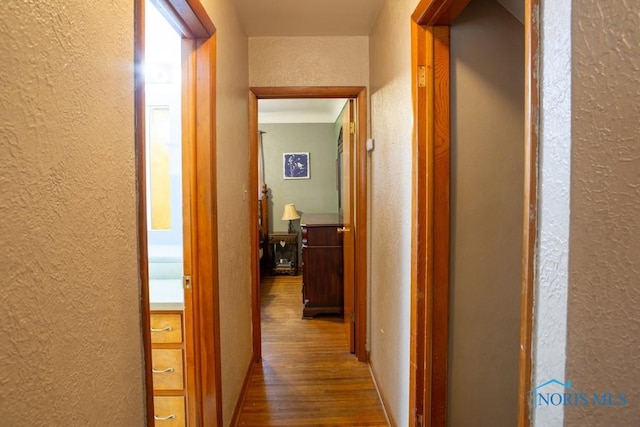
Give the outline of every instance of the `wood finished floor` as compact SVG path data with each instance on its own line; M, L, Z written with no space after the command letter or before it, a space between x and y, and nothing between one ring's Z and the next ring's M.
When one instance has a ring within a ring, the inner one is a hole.
M255 366L237 425L254 427L267 426L387 426L383 411L366 363L358 362L354 356L347 351L347 337L340 317L317 317L312 320L302 320L301 276L268 276L262 280L262 327L263 363Z

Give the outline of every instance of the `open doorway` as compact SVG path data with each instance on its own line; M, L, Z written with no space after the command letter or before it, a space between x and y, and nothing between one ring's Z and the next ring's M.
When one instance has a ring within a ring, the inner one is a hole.
M262 238L261 280L263 319L266 300L276 299L282 280L266 280L266 276L290 275L297 277L288 284L296 288L296 294L302 293L302 302L298 297L293 308L298 318L321 321L332 317L334 321L344 323L347 329L353 326L349 319L344 320L344 313L351 313L353 309L353 260L346 259L354 249L349 239L353 234L343 232L352 224L351 171L353 134L350 130L353 101L342 98L319 99L315 98L258 100L258 122L260 131L258 145L258 175L265 212L260 211L261 229L266 231ZM346 333L349 340L349 351L353 353L353 331L343 330L339 334ZM271 340L263 327L264 340Z
M350 227L344 221L344 215L337 224L326 224L336 231L340 230L345 236L350 233L355 244L345 252L352 259L353 273L344 274L344 295L353 295L352 299L346 298L343 302L344 323L348 334L351 333L355 353L359 360L366 360L365 340L366 322L366 155L366 116L365 89L360 87L352 88L311 88L252 88L250 95L250 134L252 139L251 150L251 184L256 194L263 194L259 183L258 168L261 161L259 148L261 136L258 121L258 101L262 99L300 99L313 98L334 99L339 98L356 100L357 106L353 118L353 125L347 126L353 128L353 142L355 156L349 171L342 170L341 182L347 176L355 176L352 197L356 206L364 206L360 209L354 209L355 213L353 223ZM255 250L253 260L253 273L252 277L253 295L252 299L254 342L254 360L259 361L262 356L262 334L260 322L260 267L259 250ZM288 154L303 155L304 176L313 174L313 160L305 150L295 153L277 152L275 162L279 165L275 174L287 179L285 167ZM331 167L332 191L335 196L329 197L327 201L335 211L338 219L338 205L344 208L343 203L338 203L337 175L341 172L337 166L339 131L338 133L330 163ZM252 244L255 249L260 247L259 199L251 203L251 215L257 225L252 235ZM285 213L272 209L270 215L273 219L274 227L283 227L281 215ZM339 126L334 120L334 135ZM283 205L296 203L281 201ZM280 256L270 261L281 261ZM359 258L354 257L357 249ZM364 224L360 229L356 224ZM294 217L299 215L296 209ZM300 255L296 248L296 256Z
M440 1L425 0L420 2L413 15L412 61L417 71L414 81L415 155L419 164L414 181L416 196L413 212L417 244L413 255L416 267L412 290L412 334L417 338L411 349L411 406L416 415L409 425L463 425L481 420L489 424L528 425L527 395L530 379L531 293L535 231L537 144L537 59L537 1L521 2L482 0L456 0ZM493 400L469 399L468 391L481 389Z
M208 302L218 300L217 262L217 245L215 147L215 27L198 0L136 0L136 79L135 83L138 216L142 330L145 354L147 420L153 426L154 420L189 425L218 425L222 422L219 341L219 306ZM172 53L171 59L164 56L169 49Z

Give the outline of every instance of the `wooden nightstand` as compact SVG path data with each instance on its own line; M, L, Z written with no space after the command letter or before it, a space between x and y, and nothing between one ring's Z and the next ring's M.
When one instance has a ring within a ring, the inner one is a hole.
M269 242L271 266L271 275L281 274L298 275L298 233L273 233L269 235Z

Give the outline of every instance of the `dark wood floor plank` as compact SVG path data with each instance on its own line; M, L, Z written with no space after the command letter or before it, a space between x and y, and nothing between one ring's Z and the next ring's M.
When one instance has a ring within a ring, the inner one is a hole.
M264 277L262 284L262 336L263 362L254 369L249 385L245 401L240 413L238 425L254 427L291 426L318 427L334 426L387 427L383 410L366 364L357 361L354 355L348 352L347 339L341 318L328 316L307 320L301 319L302 313L301 276Z

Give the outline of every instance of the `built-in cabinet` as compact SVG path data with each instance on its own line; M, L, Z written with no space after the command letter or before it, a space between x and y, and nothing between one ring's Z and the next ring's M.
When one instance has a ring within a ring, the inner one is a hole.
M156 427L183 427L187 426L186 411L185 362L183 310L178 308L176 304L154 304L151 313L152 371L153 379L155 423Z
M302 216L301 221L303 272L303 282L302 291L304 308L302 318L312 318L318 314L344 314L343 265L343 243L342 234L338 231L342 226L337 213L335 214L306 214Z

